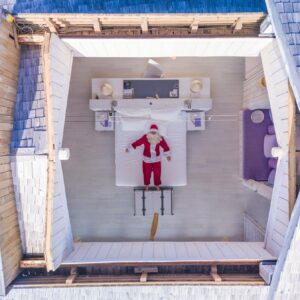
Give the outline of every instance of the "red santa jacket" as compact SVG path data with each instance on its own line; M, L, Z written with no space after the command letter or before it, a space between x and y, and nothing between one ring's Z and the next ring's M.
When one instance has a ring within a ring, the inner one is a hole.
M147 135L145 134L139 139L134 142L131 146L135 149L140 146L143 145L144 145L144 149L143 154L145 157L151 157L151 145L148 140ZM162 147L164 153L169 152L170 150L170 149L164 138L161 135L161 140L155 147L156 156L160 156L160 147Z

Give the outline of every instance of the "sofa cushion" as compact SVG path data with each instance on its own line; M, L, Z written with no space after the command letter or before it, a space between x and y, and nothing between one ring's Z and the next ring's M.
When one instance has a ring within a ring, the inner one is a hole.
M276 171L275 169L272 169L270 173L269 172L268 180L268 184L273 185L274 185L274 183Z
M277 159L275 158L269 158L268 163L269 168L274 169L276 169L277 165Z
M264 138L264 156L267 158L271 158L273 157L271 153L272 148L277 146L276 136L274 135L272 135L266 134Z

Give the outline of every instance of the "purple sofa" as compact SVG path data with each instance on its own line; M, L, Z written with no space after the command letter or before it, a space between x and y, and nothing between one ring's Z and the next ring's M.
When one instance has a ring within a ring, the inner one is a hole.
M272 165L269 158L265 156L265 153L269 151L270 153L270 149L266 149L266 145L268 142L268 138L271 137L270 133L270 128L272 128L273 123L268 109L261 109L264 114L264 120L262 123L256 124L252 122L251 117L252 110L247 110L243 111L243 169L242 171L244 180L252 179L258 181L267 181L272 170ZM277 140L276 139L275 135L272 136Z

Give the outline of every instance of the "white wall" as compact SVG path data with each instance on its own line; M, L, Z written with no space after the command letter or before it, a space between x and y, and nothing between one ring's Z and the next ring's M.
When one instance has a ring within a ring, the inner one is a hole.
M269 98L268 93L266 88L261 88L258 83L260 79L264 77L264 73L262 63L260 57L256 57L252 58L246 57L245 60L245 80L243 86L243 109L255 109L259 108L261 109L266 108L270 108Z
M90 39L76 38L64 38L63 40L70 48L74 50L75 56L80 57L152 57L201 57L213 57L217 56L226 57L253 57L258 56L261 50L273 40L269 38L169 38L147 39L129 39L113 38L109 39L97 38Z
M284 64L276 41L274 41L264 49L261 53L262 62L265 75L273 118L277 139L279 144L282 148L287 149L288 143L288 79Z
M45 229L46 196L47 190L47 168L48 160L46 155L27 155L21 156L19 155L11 158L11 164L13 179L18 217L23 253L26 254L35 254L44 253Z
M57 269L65 256L72 251L73 244L73 240L65 191L63 173L61 163L58 157L58 152L61 147L62 142L66 111L71 72L73 57L72 53L56 35L52 34L50 42L50 48L49 52L50 56L50 88L53 106L53 116L56 154L53 202L52 232L51 249L53 269Z
M270 104L272 112L275 129L278 142L284 153L278 162L274 185L268 222L266 231L265 242L266 249L270 251L273 254L278 256L282 247L289 220L288 210L288 153L287 155L288 147L288 79L278 46L276 40L273 43L269 45L261 52L261 56L265 75L268 89Z
M266 232L265 239L265 246L267 250L275 256L279 256L282 247L289 222L288 187L288 156L286 153L279 161L276 172L271 203Z

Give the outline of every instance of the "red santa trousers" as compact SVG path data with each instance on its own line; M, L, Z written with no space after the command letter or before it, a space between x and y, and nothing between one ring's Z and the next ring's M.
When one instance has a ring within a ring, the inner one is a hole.
M154 184L157 186L161 185L161 162L149 163L147 163L143 161L143 169L144 181L144 185L150 185L151 175L152 171L154 174Z

